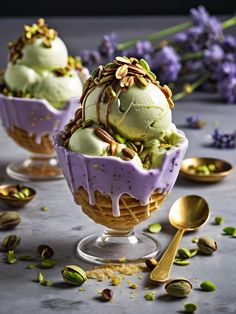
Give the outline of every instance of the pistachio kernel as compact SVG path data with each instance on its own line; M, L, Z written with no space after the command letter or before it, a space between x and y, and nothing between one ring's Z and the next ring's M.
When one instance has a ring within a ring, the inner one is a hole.
M185 305L184 303L184 311L188 313L192 313L196 311L198 308L199 307L195 304L190 303L186 303Z
M150 224L147 229L149 232L153 233L157 233L161 231L162 227L160 223L152 223L154 224Z
M234 235L235 231L236 233L236 228L234 227L228 226L230 227L225 227L223 230L225 234L230 235Z
M56 265L56 261L53 259L43 259L40 264L39 267L44 269L48 269L52 268Z
M222 216L216 216L215 219L215 224L219 225L223 223L224 221L224 217Z
M190 261L186 259L182 259L176 258L173 263L176 265L181 266L186 266L190 264Z
M9 264L13 264L16 263L17 259L16 261L16 257L14 251L15 250L9 250L8 253L7 257L7 261Z
M205 281L200 284L201 289L205 291L210 292L215 291L217 288L215 284L208 280Z
M180 258L187 259L191 257L191 253L190 250L184 247L185 248L181 248L178 250L178 254Z

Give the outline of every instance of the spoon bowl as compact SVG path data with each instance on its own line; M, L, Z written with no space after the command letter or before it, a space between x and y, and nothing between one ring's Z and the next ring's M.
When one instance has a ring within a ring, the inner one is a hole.
M178 229L183 229L191 231L198 228L206 223L209 217L209 208L207 203L204 198L197 195L188 195L178 199L172 206L169 213L169 220L172 226L176 227Z
M210 213L209 207L205 199L197 195L188 195L178 199L172 206L169 213L169 220L171 224L178 229L178 230L166 251L161 258L157 265L151 273L150 278L153 283L159 283L164 282L168 280L174 259L176 255L179 244L183 235L185 231L191 231L197 229L206 223L209 217Z

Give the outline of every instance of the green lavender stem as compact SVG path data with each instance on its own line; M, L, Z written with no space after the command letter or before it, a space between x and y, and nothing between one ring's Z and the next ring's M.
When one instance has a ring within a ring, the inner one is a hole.
M202 51L196 51L198 52L194 52L183 54L183 55L181 59L182 59L182 61L192 60L195 59L199 59L203 57L204 56L204 52Z
M165 37L184 30L192 26L192 23L188 22L185 22L165 29L161 31L150 34L150 35L139 38L125 42L118 44L117 49L119 50L123 50L131 47L136 44L136 42L143 39L151 41L159 40Z
M167 36L180 32L189 28L192 26L192 22L185 22L165 29L161 31L153 33L147 36L145 36L132 40L118 44L117 49L119 50L123 50L131 47L135 45L137 41L145 39L146 40L152 41L156 41L161 39ZM233 17L221 23L222 27L223 31L224 30L231 27L236 25L236 16L233 16Z
M206 74L201 77L195 82L191 84L189 84L189 88L191 91L191 93L204 83L209 77L209 74ZM184 97L188 94L190 93L188 92L187 92L184 90L176 94L172 97L173 101L175 101L180 99Z
M223 30L236 25L236 16L233 16L233 17L221 23L222 27Z

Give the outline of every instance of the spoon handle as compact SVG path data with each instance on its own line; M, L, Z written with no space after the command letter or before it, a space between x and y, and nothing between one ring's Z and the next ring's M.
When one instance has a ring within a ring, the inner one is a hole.
M151 273L150 275L150 279L154 282L165 282L169 277L169 276L176 253L180 242L185 230L183 229L179 229L160 260L157 265Z

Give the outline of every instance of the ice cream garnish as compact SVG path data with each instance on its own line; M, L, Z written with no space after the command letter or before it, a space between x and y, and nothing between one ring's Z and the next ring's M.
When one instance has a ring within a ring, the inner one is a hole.
M17 39L16 40L9 43L9 58L12 63L14 63L19 59L22 57L22 51L25 45L35 42L37 38L43 38L43 43L44 47L49 48L51 47L51 41L55 39L57 35L57 31L56 31L48 26L43 18L41 18L37 21L38 22L31 25L26 25L24 26L24 30L21 36Z

